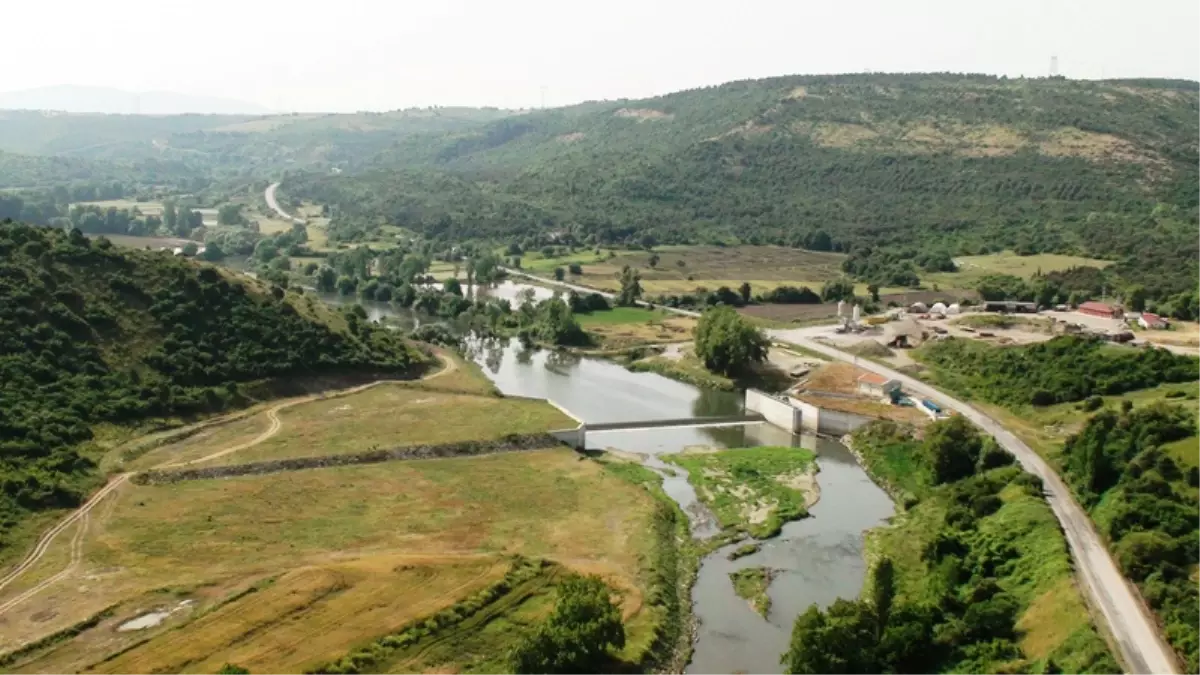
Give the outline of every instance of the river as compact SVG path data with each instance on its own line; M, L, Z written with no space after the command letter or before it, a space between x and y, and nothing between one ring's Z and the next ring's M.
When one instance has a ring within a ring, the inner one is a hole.
M835 441L811 436L793 436L768 424L731 427L667 429L587 433L588 449L615 449L643 455L645 464L664 476L664 489L689 515L694 536L705 539L718 531L711 513L699 502L685 472L662 461L660 456L695 446L730 448L760 445L794 445L816 451L821 498L810 510L811 517L785 525L780 535L763 543L761 551L731 562L726 557L739 543L721 548L703 559L693 591L693 610L700 624L688 673L782 673L780 657L787 649L793 620L813 602L824 607L838 598L857 598L865 579L864 532L884 522L894 511L889 497L871 481L846 448ZM585 421L593 423L736 414L742 411L742 394L699 389L652 373L634 373L610 361L555 352L523 349L517 340L474 343L470 355L504 394L549 398ZM766 620L735 594L728 574L738 569L763 566L777 571L768 590L773 605ZM363 302L369 317L411 323L412 316L382 303ZM491 294L515 300L523 285L507 282Z

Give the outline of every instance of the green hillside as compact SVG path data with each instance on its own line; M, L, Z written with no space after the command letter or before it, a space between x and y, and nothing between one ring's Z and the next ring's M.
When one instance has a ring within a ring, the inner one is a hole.
M156 163L175 163L211 178L238 178L263 181L282 169L313 168L326 171L333 167L344 167L371 156L408 135L420 133L443 134L461 131L508 115L509 111L490 108L432 108L403 110L384 113L251 115L186 115L166 116L71 114L36 111L0 111L0 151L33 156L49 156L97 162L100 169L105 161L137 168ZM45 184L34 175L0 173L0 188Z
M1173 81L1008 80L984 75L868 75L786 77L733 83L642 100L596 103L513 116L456 134L410 136L382 152L369 170L333 176L292 176L282 187L288 194L338 206L333 231L347 239L384 221L438 238L521 238L566 229L582 241L613 243L770 243L863 252L869 247L904 252L933 249L960 256L1000 250L1071 253L1122 261L1114 271L1134 281L1178 266L1183 270L1165 281L1149 279L1166 294L1195 287L1198 106L1197 83Z
M135 425L152 419L199 416L245 405L270 390L263 385L299 376L332 375L414 374L426 365L426 359L393 333L360 320L356 315L334 315L313 299L234 278L230 273L159 252L119 249L104 240L90 241L79 234L0 222L0 554L10 543L11 530L34 512L76 505L97 479L94 461L100 452L91 439L99 424Z

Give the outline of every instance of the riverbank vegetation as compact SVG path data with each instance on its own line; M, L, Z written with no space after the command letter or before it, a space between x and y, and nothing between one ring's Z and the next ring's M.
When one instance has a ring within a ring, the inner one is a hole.
M861 600L839 600L823 611L814 606L797 619L784 664L789 672L1119 672L1119 668L1093 624L1075 583L1065 540L1035 478L1011 464L1013 460L963 421L953 419L928 426L924 440L916 439L908 428L885 422L871 424L855 432L853 445L873 476L896 494L908 493L894 522L867 535L871 574Z
M5 540L10 529L31 513L75 506L99 479L95 471L96 448L88 445L97 424L135 426L153 419L199 416L243 406L271 391L264 382L314 375L410 377L425 367L429 361L394 333L348 316L306 311L300 298L281 289L236 280L214 268L181 260L167 253L119 249L102 239L93 242L79 233L0 223L0 381L6 383L0 395L0 470L5 488L0 493L0 548L14 544Z
M814 475L816 471L815 453L802 448L765 446L712 452L688 452L666 455L663 459L685 469L701 500L713 511L722 527L728 530L743 531L759 539L775 536L786 522L808 516L807 508L817 501L819 494Z
M767 592L772 576L772 570L765 567L755 567L742 569L729 573L729 577L738 596L746 599L752 608L765 618L769 615L771 600Z

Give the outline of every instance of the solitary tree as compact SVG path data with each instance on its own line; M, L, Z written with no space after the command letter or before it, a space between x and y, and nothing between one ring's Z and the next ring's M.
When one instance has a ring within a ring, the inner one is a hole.
M880 298L879 294L880 288L878 284L873 283L868 285L867 289L873 302L879 302Z
M704 312L697 326L694 343L695 352L709 370L727 375L736 375L744 372L754 364L763 362L766 358L769 345L767 338L758 329L747 322L729 306L719 306Z
M563 281L565 277L565 270L561 267L555 267L553 271L554 276L557 281Z
M660 260L660 256L656 253L652 253L649 258L648 263L651 268L655 268Z
M742 304L749 304L752 292L752 286L747 282L743 282L739 288L739 292L742 300Z
M583 274L582 266L578 263L570 263L568 267L568 272L572 275L578 276Z
M642 288L640 282L640 276L636 269L626 265L622 269L619 275L621 289L618 298L618 305L625 306L631 306L636 304L642 293Z

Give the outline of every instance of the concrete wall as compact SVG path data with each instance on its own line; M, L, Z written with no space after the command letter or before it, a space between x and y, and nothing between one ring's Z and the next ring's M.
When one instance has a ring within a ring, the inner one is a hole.
M785 399L780 399L755 389L747 389L745 396L745 411L761 414L767 422L793 433L799 433L802 426L802 412Z
M789 402L800 412L800 425L803 430L815 433L830 435L841 436L851 432L873 420L873 418L856 414L822 408L792 397Z

